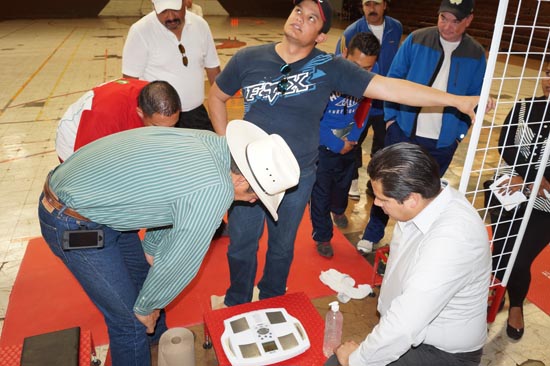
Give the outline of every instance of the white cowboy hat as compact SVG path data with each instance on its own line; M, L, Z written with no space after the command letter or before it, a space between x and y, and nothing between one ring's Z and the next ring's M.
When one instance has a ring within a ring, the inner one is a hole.
M154 7L156 13L159 14L168 9L173 10L180 10L182 7L182 0L152 0Z
M299 184L300 168L291 150L282 137L276 134L269 135L260 128L249 122L242 120L233 120L227 125L226 136L229 148L236 164L260 200L268 210L275 221L278 221L277 209L284 196L286 190Z

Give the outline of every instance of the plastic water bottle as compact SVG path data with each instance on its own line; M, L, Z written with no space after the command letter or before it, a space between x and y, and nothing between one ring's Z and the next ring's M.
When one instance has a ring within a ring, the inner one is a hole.
M334 349L341 344L342 331L343 325L343 316L339 309L339 305L338 301L330 302L330 310L327 312L325 322L325 329L323 347L323 352L326 357L330 357L334 353Z

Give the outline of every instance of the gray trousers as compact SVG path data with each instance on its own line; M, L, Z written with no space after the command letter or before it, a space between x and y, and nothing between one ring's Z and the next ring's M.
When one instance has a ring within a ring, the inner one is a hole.
M430 345L422 344L415 348L412 348L397 360L389 364L391 366L477 366L481 363L482 349L475 351L463 353L449 353L438 349ZM338 366L340 365L335 355L332 355L323 366Z

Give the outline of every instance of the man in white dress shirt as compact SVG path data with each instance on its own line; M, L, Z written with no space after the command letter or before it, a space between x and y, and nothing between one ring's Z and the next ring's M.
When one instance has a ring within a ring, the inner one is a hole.
M381 316L378 324L361 344L349 341L339 346L335 351L339 362L342 366L390 365L395 366L414 365L479 365L487 334L486 314L491 265L490 249L487 232L479 215L462 194L440 181L438 164L421 146L408 143L399 143L385 148L374 155L367 168L375 195L375 204L381 207L385 213L397 221L390 246L390 253L381 289L377 308Z

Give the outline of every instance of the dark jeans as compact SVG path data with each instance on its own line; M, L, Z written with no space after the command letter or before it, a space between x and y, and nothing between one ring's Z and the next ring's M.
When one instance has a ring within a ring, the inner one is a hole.
M397 360L389 364L391 366L468 366L478 366L480 363L482 355L482 349L476 351L461 353L451 353L443 351L430 345L422 344L417 347L412 348L404 354Z
M204 105L200 105L200 106L192 110L185 112L181 112L176 127L183 128L188 128L204 130L214 131L212 124L207 111Z
M259 240L267 223L268 237L268 246L263 275L258 285L260 291L259 298L264 299L285 294L288 275L293 258L296 235L315 180L315 169L313 168L302 170L298 186L292 188L287 191L278 209L278 222L274 221L260 202L252 204L244 202L235 202L229 211L228 223L230 242L227 254L229 264L231 285L227 291L224 303L229 306L250 302L252 298L257 268L257 260Z
M52 251L65 265L78 281L86 293L103 315L108 328L110 348L113 365L150 366L150 344L158 341L163 332L167 330L164 311L162 312L153 335L148 337L145 326L135 317L133 307L150 267L146 260L139 236L137 232L120 232L94 222L80 221L64 214L63 211L54 210L50 212L43 206L41 195L38 211L42 235ZM67 230L78 230L80 229L94 230L102 229L104 233L104 247L99 249L62 250L63 233Z
M451 162L458 145L456 141L450 146L441 148L437 148L437 140L420 137L415 137L411 138L407 137L396 122L389 126L386 132L385 147L402 142L410 142L424 147L428 152L438 163L441 177L443 176ZM388 221L388 217L379 206L372 204L368 223L363 234L363 238L377 244L384 236L384 230Z
M360 148L354 150L355 156L356 165L356 169L352 178L353 179L358 179L359 175L358 170L363 166L362 155L362 149L361 147L368 133L368 128L372 126L373 132L373 138L371 148L370 156L372 157L376 152L384 147L385 137L386 131L384 117L383 115L377 115L373 116L369 116L366 128L364 129L357 142L357 146Z
M528 292L531 280L531 273L530 269L533 262L543 249L547 246L550 241L550 213L533 209L528 223L510 276L506 287L510 301L510 306L518 307L522 306ZM491 212L491 220L493 224L493 270L496 271L496 277L501 280L503 278L522 220L521 216L516 216L512 222L500 222L498 213Z
M357 145L353 150L344 155L330 151L324 146L319 146L319 157L316 175L316 181L313 187L311 198L311 217L313 229L313 240L323 242L330 241L333 235L333 224L330 215L331 211L336 214L340 215L344 213L347 207L348 199L348 192L350 188L353 172L357 170L355 166L355 156L354 151L361 148Z

